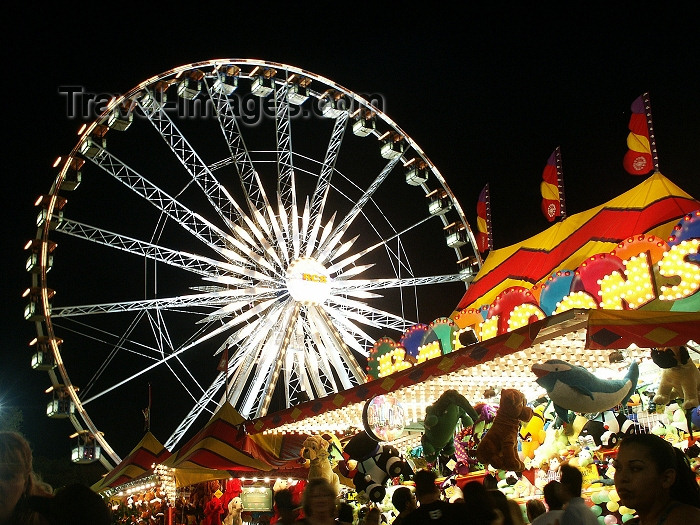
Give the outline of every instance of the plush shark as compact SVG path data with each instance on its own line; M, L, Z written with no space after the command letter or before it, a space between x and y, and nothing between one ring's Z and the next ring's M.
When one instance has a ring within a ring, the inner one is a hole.
M534 364L531 369L537 377L536 382L547 390L548 395L554 406L556 413L563 422L568 422L569 410L580 413L595 413L602 412L627 401L635 391L639 375L638 364L634 360L629 368L625 378L617 380L604 380L597 377L583 367L573 365L562 360L552 359L540 364Z

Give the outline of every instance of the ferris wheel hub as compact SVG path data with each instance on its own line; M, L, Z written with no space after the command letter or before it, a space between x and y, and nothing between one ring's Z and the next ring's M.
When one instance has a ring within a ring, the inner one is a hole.
M286 273L285 282L287 288L292 298L296 301L306 304L317 305L321 304L327 299L330 294L330 287L331 279L329 273L323 265L314 259L304 257L295 260L291 263Z

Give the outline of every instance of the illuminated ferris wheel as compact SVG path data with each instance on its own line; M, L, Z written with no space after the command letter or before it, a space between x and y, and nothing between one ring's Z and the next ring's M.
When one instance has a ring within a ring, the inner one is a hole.
M179 67L144 81L124 95L114 97L93 123L80 130L77 146L55 165L59 172L48 193L38 199L37 237L27 245L32 282L24 315L38 327L32 366L49 371L53 387L64 401L56 415L69 417L78 431L91 434L101 445L105 464L120 458L108 442L111 428L121 422L103 415L129 398L131 390L147 381L165 402L172 423L165 446L172 450L197 419L202 424L226 399L247 419L346 389L364 381L367 352L380 336L398 336L423 318L420 307L427 301L440 301L447 316L481 263L472 230L445 179L417 144L385 114L383 96L356 94L325 78L289 65L256 60L208 60Z

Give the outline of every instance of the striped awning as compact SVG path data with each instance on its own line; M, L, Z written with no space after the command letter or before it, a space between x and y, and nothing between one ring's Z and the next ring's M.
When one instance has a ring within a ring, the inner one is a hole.
M94 491L99 492L125 484L147 476L153 473L152 465L161 463L170 457L171 453L165 448L151 432L147 432L135 448L113 469L98 482L91 487Z
M276 475L293 476L303 467L299 461L302 444L306 436L296 434L284 435L266 435L250 436L245 429L245 420L230 403L225 403L212 417L203 429L165 461L162 465L174 469L177 486L189 485L192 480L217 479L228 477L235 473L249 473L262 475L275 470Z
M504 289L519 286L529 289L557 271L575 269L588 258L597 254L610 252L621 242L633 235L645 234L667 239L680 219L689 213L700 208L700 202L681 189L660 173L655 173L639 185L598 207L570 216L525 241L490 252L481 269L460 301L456 309L474 308L491 303Z

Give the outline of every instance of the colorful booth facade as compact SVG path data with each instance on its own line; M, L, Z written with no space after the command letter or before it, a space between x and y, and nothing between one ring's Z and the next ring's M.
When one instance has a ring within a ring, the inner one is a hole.
M226 404L197 435L160 465L178 489L197 483L219 482L219 488L208 488L209 500L227 498L232 480L256 478L256 487L288 486L287 478L306 480L310 471L300 452L308 436L324 436L330 444L328 458L345 486L365 502L377 493L354 481L349 459L369 463L367 475L386 489L377 504L392 508L385 500L393 485L410 482L410 469L433 467L442 475L446 490L491 472L498 478L500 489L519 501L540 496L543 484L557 476L557 465L565 461L578 466L584 474L588 502L606 523L627 521L633 510L620 508L608 468L618 440L629 431L654 432L682 448L694 443L693 428L700 429L700 416L692 423L683 409L683 399L654 403L662 372L652 359L651 348L686 346L694 363L700 355L700 203L657 172L633 189L597 208L567 217L531 239L492 252L451 315L412 327L396 341L386 336L377 340L367 366L367 382L345 391L247 421ZM552 358L579 369L586 381L628 388L613 406L576 405L586 410L565 409L568 420L561 426L561 413L539 371ZM519 422L517 435L504 436L515 452L505 464L478 451L507 397L511 398L517 391L528 404L512 413ZM435 459L425 457L427 429L434 430L430 414L449 392L457 392L460 403ZM357 455L354 441L359 435L368 436L377 449ZM397 458L410 467L390 472L388 465ZM253 522L265 513L246 515ZM509 468L515 459L524 468Z

